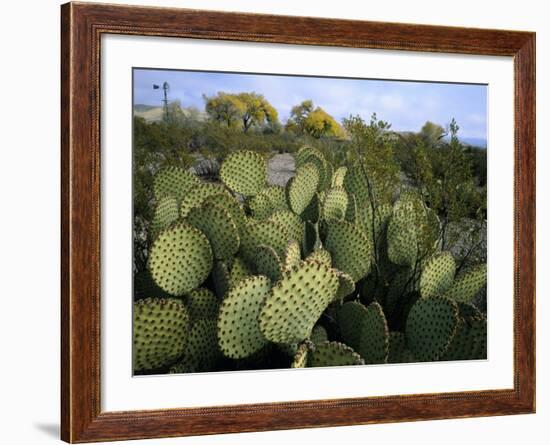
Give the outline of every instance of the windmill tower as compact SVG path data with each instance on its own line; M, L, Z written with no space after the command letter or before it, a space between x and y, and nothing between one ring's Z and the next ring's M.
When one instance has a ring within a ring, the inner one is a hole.
M163 105L164 119L168 121L168 112L169 114L168 105L168 92L170 89L169 83L165 81L161 88L159 85L155 84L153 85L153 89L162 89L163 91L163 101L162 99Z

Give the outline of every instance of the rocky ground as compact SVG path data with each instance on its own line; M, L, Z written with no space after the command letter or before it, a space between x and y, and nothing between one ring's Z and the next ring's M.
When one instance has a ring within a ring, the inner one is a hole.
M295 161L293 156L287 152L283 154L275 154L268 162L268 183L272 185L277 185L284 186L295 173Z

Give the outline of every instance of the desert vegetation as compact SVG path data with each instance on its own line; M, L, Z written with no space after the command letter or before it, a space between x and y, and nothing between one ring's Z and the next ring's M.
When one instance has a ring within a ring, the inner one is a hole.
M418 132L399 133L374 115L367 121L355 114L338 122L310 99L296 105L283 126L274 107L257 93L219 94L205 98L205 112L184 108L173 102L156 122L134 116L134 372L141 374L176 373L477 359L486 358L486 150L463 144L459 137L459 125L453 120L444 128L428 121Z

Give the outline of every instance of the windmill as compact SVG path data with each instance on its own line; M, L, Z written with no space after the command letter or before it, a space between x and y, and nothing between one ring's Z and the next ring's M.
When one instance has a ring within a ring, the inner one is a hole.
M169 84L165 81L162 85L162 87L161 86L157 84L153 84L153 89L160 89L162 88L163 92L163 101L162 99L163 104L164 116L166 120L168 117L168 95L167 95L170 88Z

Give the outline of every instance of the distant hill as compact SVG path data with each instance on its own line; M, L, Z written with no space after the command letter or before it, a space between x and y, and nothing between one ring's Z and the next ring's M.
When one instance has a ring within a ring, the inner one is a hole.
M465 144L468 145L480 148L486 149L487 147L487 141L485 138L463 137L459 137L460 141Z
M143 104L135 104L133 108L135 116L144 118L148 122L157 122L162 120L163 116L163 107L159 106L155 106ZM206 118L206 114L203 112L198 112L198 116L196 113L196 109L193 112L201 120ZM186 116L192 111L186 108L181 109Z

